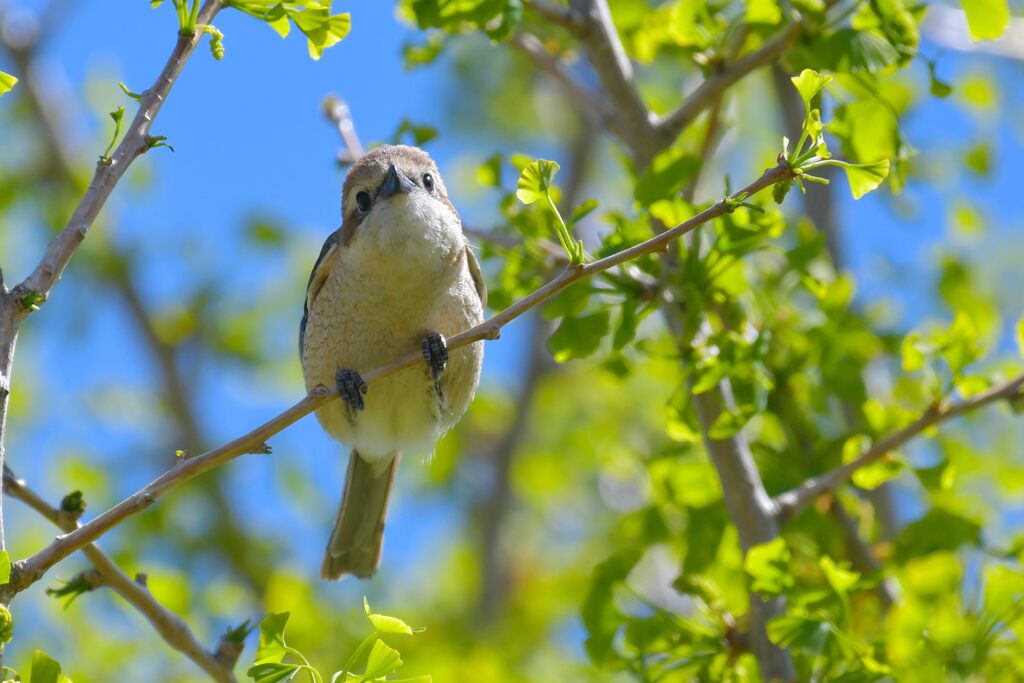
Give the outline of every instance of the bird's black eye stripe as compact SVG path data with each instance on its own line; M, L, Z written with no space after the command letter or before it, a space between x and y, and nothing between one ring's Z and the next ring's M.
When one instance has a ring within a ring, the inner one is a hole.
M359 191L356 196L356 202L359 210L365 213L371 208L372 201L368 191Z
M429 173L425 173L422 177L423 185L425 189L429 191L433 191L434 187L434 180L433 176Z

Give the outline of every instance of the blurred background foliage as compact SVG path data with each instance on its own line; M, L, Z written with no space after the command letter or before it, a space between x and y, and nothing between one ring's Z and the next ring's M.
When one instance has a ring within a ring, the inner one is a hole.
M343 457L310 419L274 439L274 455L250 456L200 478L104 537L101 544L128 572L145 571L151 591L210 645L229 625L289 611L288 640L324 671L338 669L366 634L362 599L427 631L401 644L403 675L431 674L436 682L758 680L757 665L742 644L748 587L789 597L789 611L769 632L795 652L802 680L1017 680L1024 677L1020 493L1024 484L1021 426L1003 405L946 425L858 474L855 487L824 498L784 527L783 541L743 560L690 398L729 376L740 408L723 435L743 428L770 494L786 491L921 413L934 399L970 395L1021 367L1011 332L1022 308L1020 178L1024 139L1019 20L1000 43L972 43L958 3L844 2L775 66L752 73L692 125L645 176L585 104L539 70L520 40L529 33L542 59L566 58L571 74L596 91L597 81L571 35L515 0L351 1L352 33L314 64L294 37L284 41L236 11L220 15L225 61L194 55L157 126L177 151L154 150L134 165L52 298L21 332L7 452L12 469L52 500L80 488L94 513L106 508L173 464L177 449L198 453L261 422L301 396L295 339L305 280L322 239L336 227L342 170L333 167L342 142L319 110L319 99L333 90L346 99L364 143L394 139L424 145L437 159L484 261L495 310L535 288L559 267L547 214L513 200L519 168L534 155L558 160L562 214L594 198L600 205L573 226L591 254L605 255L651 236L651 219L674 225L773 164L783 135L798 137L803 108L788 78L807 66L837 74L824 106L832 151L854 161L894 161L882 190L853 205L840 174L777 207L766 196L716 222L674 253L679 269L651 256L600 280L577 285L488 345L484 383L468 415L426 464L403 467L380 574L369 583L322 584L315 571L342 482ZM0 66L22 79L0 102L0 253L9 280L27 272L74 206L112 132L106 112L127 101L115 83L139 89L154 76L176 33L172 10L130 2L0 2ZM799 10L820 20L822 3L609 1L610 8L649 107L663 115L717 67L737 30L752 50ZM25 671L36 647L58 658L72 680L188 681L200 675L113 594L104 590L63 603L35 588L16 600L17 630L4 662ZM5 499L12 556L23 558L54 535L45 520ZM691 345L671 337L657 309L665 288L682 300ZM50 573L52 587L88 566L76 555ZM712 333L695 335L706 312ZM238 671L253 659L253 636Z

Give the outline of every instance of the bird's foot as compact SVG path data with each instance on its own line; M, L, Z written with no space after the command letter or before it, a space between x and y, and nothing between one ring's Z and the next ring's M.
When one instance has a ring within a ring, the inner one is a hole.
M337 390L340 397L348 406L352 414L363 410L365 406L363 396L368 392L368 386L356 370L349 368L343 368L338 370L335 377Z
M430 369L431 375L435 382L439 380L447 365L449 354L446 342L444 336L438 333L431 333L426 336L422 343L422 351L424 358L427 362Z

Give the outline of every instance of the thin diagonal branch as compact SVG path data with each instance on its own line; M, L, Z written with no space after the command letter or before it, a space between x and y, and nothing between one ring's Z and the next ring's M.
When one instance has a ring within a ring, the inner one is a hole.
M10 585L12 592L19 592L36 582L55 564L77 550L94 541L129 517L147 508L168 491L201 474L246 453L266 452L266 440L338 396L335 390L319 387L299 402L264 424L226 444L198 456L184 460L143 488L77 529L58 538L30 557L14 564ZM674 240L703 224L727 213L738 196L749 197L772 185L792 179L794 173L784 162L768 169L756 180L729 197L718 202L672 229L634 246L585 265L568 266L549 282L482 323L450 338L447 345L452 351L475 342L498 338L502 327L526 312L547 301L576 282L641 256L663 250ZM422 354L414 352L375 369L361 373L367 384L372 385L399 371L422 364Z
M756 69L776 62L792 44L802 29L800 22L793 22L756 50L745 55L701 83L694 92L687 96L681 105L674 111L655 123L655 133L662 144L667 145L671 143L730 87Z
M224 683L234 683L236 679L231 670L233 666L224 666L216 660L215 655L202 647L183 620L160 604L143 584L134 580L124 573L117 564L96 545L88 544L80 549L99 573L101 584L109 587L124 599L149 621L164 641L190 659L214 680ZM67 532L73 531L79 526L73 516L54 507L14 475L9 468L4 468L3 475L4 488L10 496L22 502L55 525Z
M98 272L100 279L114 288L124 300L128 314L141 334L159 373L170 414L177 426L174 443L198 450L207 442L192 403L181 368L182 346L166 342L157 332L153 317L145 303L127 257L111 244L111 255L118 263L118 267ZM46 28L20 40L0 31L0 46L8 52L21 74L25 100L32 110L46 148L47 173L71 192L78 191L79 181L74 161L69 152L74 146L59 121L66 119L70 102L53 100L45 91L35 61L41 41L50 29ZM210 500L216 508L217 534L223 542L217 546L239 574L252 586L260 587L266 575L250 558L238 562L239 554L233 551L237 539L244 536L235 511L227 502L223 488L215 481L210 481ZM60 4L65 0L55 0L50 7ZM45 19L40 23L50 27Z
M202 32L196 31L193 36L178 35L176 45L161 72L152 86L142 94L137 113L127 128L125 135L108 162L100 161L97 165L92 182L66 225L50 244L40 262L32 272L15 290L25 293L34 292L46 298L62 274L116 185L132 162L149 149L151 127L188 59L202 38ZM209 24L221 7L221 0L206 0L199 12L198 24Z
M930 408L912 423L884 437L853 460L816 477L809 479L793 489L774 497L779 521L784 522L792 518L806 507L819 496L845 483L859 469L875 462L929 428L996 402L1020 398L1024 389L1024 373L1006 382L958 403L938 405Z
M202 33L197 31L192 37L179 35L172 53L153 86L142 95L139 108L123 139L108 162L98 164L92 181L69 221L47 248L40 262L28 277L0 299L0 411L0 469L5 464L6 420L14 355L20 324L39 302L47 298L116 185L134 159L148 150L150 128L187 60L201 39ZM221 0L206 0L199 12L198 23L209 24L221 7ZM0 549L4 548L2 505L2 484L0 484ZM12 594L9 587L5 586L0 597L0 602L7 605Z

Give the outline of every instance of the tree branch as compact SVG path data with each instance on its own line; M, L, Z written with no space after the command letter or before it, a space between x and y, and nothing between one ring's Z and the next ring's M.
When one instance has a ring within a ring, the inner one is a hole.
M660 151L653 134L655 119L643 100L635 81L633 66L620 40L609 10L606 0L569 0L570 15L577 17L582 24L578 36L588 55L621 122L621 134L623 140L639 159L642 168Z
M130 317L140 332L158 369L170 414L177 426L174 443L198 450L207 443L192 404L181 369L181 346L169 343L157 334L153 318L144 301L127 258L115 245L109 245L110 253L119 266L107 272L99 271L98 275L103 282L113 287L123 298ZM65 185L71 193L77 191L79 183L74 160L68 152L74 147L60 124L67 116L68 102L57 102L48 96L37 75L34 60L41 43L56 20L54 8L65 0L55 0L46 10L52 19L41 21L42 29L21 41L0 31L0 44L9 54L23 77L24 99L29 105L42 133L41 138L46 146L47 172L52 172L55 183ZM229 505L222 486L211 480L208 493L216 511L218 543L216 547L238 573L253 587L262 587L266 574L252 559L251 554L242 561L237 549L237 540L246 538L234 509Z
M80 549L92 563L100 578L100 583L92 586L104 585L108 586L134 607L147 619L165 642L191 660L214 680L223 683L235 683L236 679L232 672L233 666L224 666L216 659L214 654L204 649L181 618L169 611L155 599L143 583L134 580L124 573L113 560L94 544L88 544ZM79 526L73 515L52 506L5 467L3 473L3 485L10 496L21 501L55 525L67 532L75 530Z
M1024 373L1011 380L958 403L933 406L912 423L884 437L853 460L816 477L809 479L793 489L774 497L779 522L783 523L793 518L819 496L845 483L857 470L880 459L930 427L998 401L1020 398L1024 389Z
M323 101L324 112L327 117L336 127L346 146L346 152L339 152L338 157L339 162L345 164L352 164L364 154L364 149L355 130L354 123L350 110L346 102L339 97L329 94Z
M128 127L124 137L110 158L109 163L102 161L98 163L92 181L69 221L48 247L42 259L33 271L15 290L23 294L34 292L45 299L55 285L116 185L134 159L146 152L149 148L151 127L187 60L202 38L203 33L197 30L193 36L178 36L176 45L161 72L152 86L142 94L137 113ZM209 24L221 7L221 0L206 0L200 10L197 24ZM27 315L28 309L23 309L22 316Z
M756 50L747 54L707 79L692 93L683 102L674 112L655 122L654 127L656 135L663 145L669 145L706 109L729 88L757 68L773 63L779 59L792 44L802 29L801 22L793 22Z
M335 390L319 387L303 399L277 416L246 434L201 455L184 460L143 488L77 529L60 537L30 557L15 564L10 586L13 592L20 592L40 579L48 569L70 554L92 542L129 517L147 508L169 490L209 470L247 453L267 452L266 440L338 396ZM766 170L759 178L729 197L718 202L672 229L634 246L585 265L568 266L549 282L482 323L448 339L448 348L453 351L475 342L499 338L502 327L527 311L550 299L576 282L643 255L663 250L674 240L703 224L728 212L732 201L740 195L749 197L774 184L792 179L794 173L784 162ZM367 384L372 385L399 371L422 364L422 353L414 352L375 369L361 373Z

